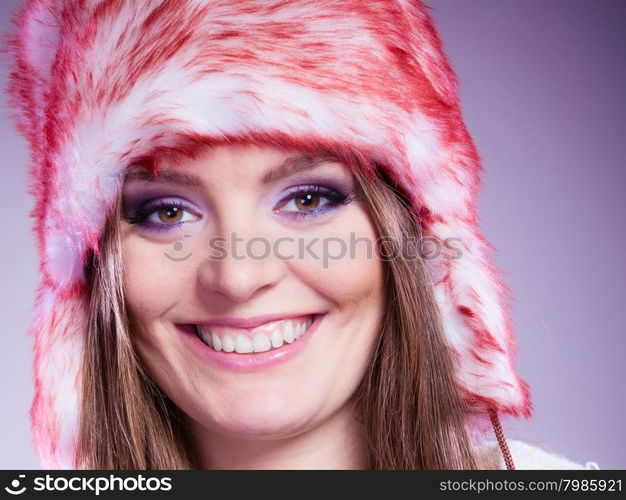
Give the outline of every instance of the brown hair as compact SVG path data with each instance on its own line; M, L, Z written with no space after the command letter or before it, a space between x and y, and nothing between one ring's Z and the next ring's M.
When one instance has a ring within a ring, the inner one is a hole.
M154 383L145 370L132 343L131 327L125 304L123 289L123 260L121 255L120 222L122 218L121 198L107 220L100 244L100 256L93 258L86 271L89 285L88 323L83 364L82 402L78 451L78 467L82 469L184 469L192 467L191 460L187 455L186 436L182 429L180 411Z
M379 342L374 358L357 392L362 407L372 469L476 469L478 465L465 426L465 407L458 393L455 380L452 354L445 342L442 323L420 247L421 225L410 202L385 173L383 167L375 168L379 176L366 176L359 168L353 169L381 238L401 244L403 248L395 250L412 258L394 258L384 259L386 266L386 305Z
M443 328L424 261L420 258L385 258L386 304L378 344L368 370L353 397L358 402L366 432L370 469L475 469L482 465L471 446L464 419L465 407L457 392L452 355L444 340ZM158 388L146 372L133 346L132 327L124 304L123 273L120 236L121 204L119 200L108 219L102 238L100 255L94 258L87 269L90 297L84 359L81 423L78 452L78 467L89 469L177 469L198 468L189 437L184 427L181 410ZM351 165L380 237L388 237L407 246L419 245L420 224L407 199L381 168L355 160ZM415 256L419 255L419 248L406 248Z

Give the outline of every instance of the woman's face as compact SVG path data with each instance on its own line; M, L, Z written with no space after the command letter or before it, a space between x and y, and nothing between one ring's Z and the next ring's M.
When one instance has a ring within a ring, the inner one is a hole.
M359 384L372 357L383 312L383 267L375 249L376 232L364 202L357 197L356 182L348 168L335 160L306 157L297 151L236 145L208 149L200 156L175 169L159 163L159 176L147 180L145 170L130 166L123 190L124 220L122 234L125 292L137 349L154 381L194 422L208 432L239 437L279 438L297 434L317 426L342 409Z

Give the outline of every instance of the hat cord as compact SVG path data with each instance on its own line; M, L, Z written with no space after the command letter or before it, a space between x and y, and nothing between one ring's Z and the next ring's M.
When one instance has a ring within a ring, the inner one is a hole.
M508 470L515 470L513 459L505 439L504 433L499 420L497 412L495 409L490 408L488 411L494 430L496 436L504 457L504 460Z

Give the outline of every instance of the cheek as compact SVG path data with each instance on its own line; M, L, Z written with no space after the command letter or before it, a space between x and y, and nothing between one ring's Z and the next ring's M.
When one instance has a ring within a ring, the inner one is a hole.
M313 231L307 240L317 238L318 240L312 247L315 256L308 254L293 265L310 286L337 303L359 303L363 301L381 301L384 274L383 263L377 253L376 248L377 233L372 221L362 208L356 204L331 223Z
M132 239L122 245L122 256L124 264L124 286L127 306L136 318L140 321L153 317L159 308L159 301L164 297L159 293L160 289L159 284L163 284L161 273L157 264L160 260L155 254L154 249L138 240Z
M369 362L377 340L384 309L384 264L376 250L377 233L373 224L364 211L357 209L344 212L330 224L322 226L309 237L319 238L318 259L310 257L293 263L292 271L308 287L324 298L329 307L329 314L322 326L325 334L317 337L310 352L310 363L305 366L310 371L305 378L318 381L318 386L327 388L328 392L345 398L355 389Z
M183 293L185 266L169 261L163 254L172 246L154 243L132 234L122 239L122 257L124 265L124 289L127 307L132 324L132 334L138 353L156 384L169 394L182 390L175 384L182 379L171 375L180 372L184 363L172 338L172 332L161 320L164 314L184 298Z
M124 265L124 287L127 306L132 314L138 321L145 322L158 317L165 311L179 300L182 292L181 285L186 278L184 274L186 267L180 263L169 261L164 254L171 246L151 242L134 235L130 235L122 240L122 257Z

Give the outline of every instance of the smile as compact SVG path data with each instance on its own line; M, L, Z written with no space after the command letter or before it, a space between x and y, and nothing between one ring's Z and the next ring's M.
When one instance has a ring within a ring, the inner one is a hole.
M236 352L240 354L259 353L281 348L285 343L290 344L298 340L309 328L314 320L313 314L297 317L273 321L251 328L237 328L229 326L215 325L206 325L198 324L194 325L194 332L201 341L215 351L222 351L228 353Z

